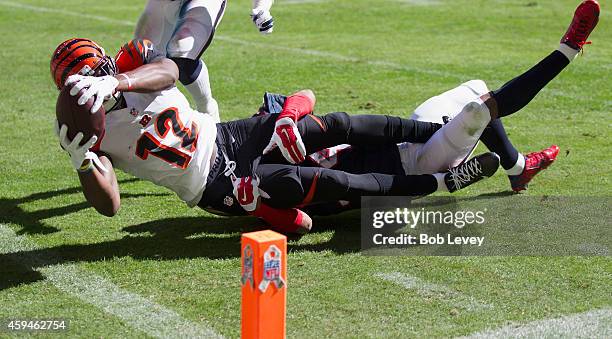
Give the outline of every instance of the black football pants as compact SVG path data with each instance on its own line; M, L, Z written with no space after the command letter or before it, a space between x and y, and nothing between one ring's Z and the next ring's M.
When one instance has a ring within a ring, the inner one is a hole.
M288 164L277 149L264 157L260 157L271 138L277 115L267 115L218 124L217 143L219 153L209 175L207 186L200 204L201 207L230 214L242 214L232 193L232 183L223 173L225 166L225 157L238 163L234 175L241 177L257 174L260 180L260 188L270 196L264 200L272 207L281 208L295 207L305 204L331 202L341 200L356 201L363 195L407 195L414 196L430 194L437 189L437 180L431 175L422 175L412 176L370 173L362 174L353 174L342 171L313 167L297 166ZM394 165L399 163L396 144L404 141L415 142L425 142L443 125L381 115L360 115L352 116L342 112L337 112L318 117L309 115L300 120L297 125L308 153L314 152L340 144L351 144L367 148L373 146L387 146L391 150L389 159Z

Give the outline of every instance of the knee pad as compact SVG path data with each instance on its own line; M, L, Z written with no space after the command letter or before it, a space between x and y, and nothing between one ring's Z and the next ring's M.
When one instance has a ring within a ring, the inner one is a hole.
M199 1L185 1L176 24L176 29L168 43L166 49L167 55L170 57L195 59L199 59L210 43L215 31L209 10Z
M167 46L167 55L172 58L172 57L181 58L188 58L189 54L193 49L195 44L195 39L193 35L186 32L177 32L172 38L169 42Z
M490 121L490 112L486 104L479 99L466 104L460 114L463 115L460 119L463 124L466 131L468 135L473 135L484 128Z
M179 81L184 85L188 85L194 82L198 77L202 69L201 60L194 60L186 58L176 57L169 57L177 64L179 71Z

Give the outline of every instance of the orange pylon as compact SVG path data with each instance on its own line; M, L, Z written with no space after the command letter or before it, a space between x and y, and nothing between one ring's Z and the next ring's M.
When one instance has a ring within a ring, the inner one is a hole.
M287 261L287 237L271 230L262 231L243 234L241 239L242 267L241 281L242 285L241 338L245 339L286 338L286 301L287 279L286 275Z

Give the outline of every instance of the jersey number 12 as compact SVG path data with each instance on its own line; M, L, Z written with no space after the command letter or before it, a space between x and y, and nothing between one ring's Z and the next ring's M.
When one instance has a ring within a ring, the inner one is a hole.
M185 127L181 121L177 109L172 107L162 112L154 121L155 130L157 137L148 132L144 132L137 142L136 151L136 155L145 161L150 154L159 158L178 168L185 169L191 160L191 154L196 150L198 132L198 128L195 121L190 128ZM181 140L180 149L162 144L161 141L167 136L170 131Z

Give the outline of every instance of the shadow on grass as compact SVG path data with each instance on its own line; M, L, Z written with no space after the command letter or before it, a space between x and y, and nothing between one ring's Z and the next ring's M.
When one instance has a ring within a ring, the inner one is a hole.
M0 255L0 290L42 280L44 276L36 270L41 267L66 263L93 262L122 257L129 257L139 260L171 260L187 258L203 258L216 259L235 258L240 256L240 236L242 232L264 229L263 225L251 217L238 217L224 218L203 215L196 217L165 218L122 228L127 234L121 239L90 244L70 244L47 248L20 250ZM59 229L45 224L43 219L73 213L90 207L87 202L29 212L20 207L25 203L81 192L80 186L61 190L37 193L18 199L0 199L0 223L17 225L22 228L16 232L20 235L57 233ZM359 212L349 212L340 216L320 218L315 219L316 232L334 231L332 238L327 242L311 245L301 244L297 241L290 241L289 247L290 251L306 250L311 251L333 250L339 253L359 251ZM133 198L152 194L123 194L122 197ZM127 179L120 183L132 182L138 179Z
M4 224L9 223L20 225L21 230L17 231L18 235L26 234L30 235L37 234L46 234L58 232L59 229L44 224L42 220L53 217L70 214L90 207L89 203L85 202L54 208L44 209L31 212L24 211L21 205L25 203L53 198L58 196L78 193L82 192L81 186L58 190L35 193L22 198L11 199L7 198L0 198L0 223ZM144 194L123 194L122 197L129 198L144 196ZM119 181L120 184L133 182L139 180L134 178Z

